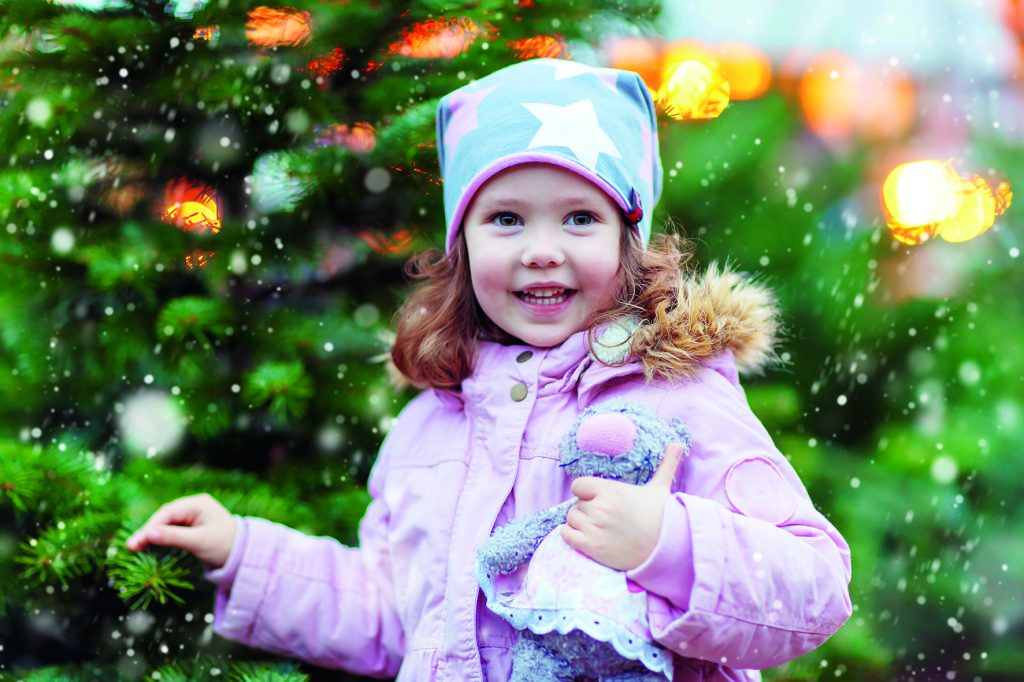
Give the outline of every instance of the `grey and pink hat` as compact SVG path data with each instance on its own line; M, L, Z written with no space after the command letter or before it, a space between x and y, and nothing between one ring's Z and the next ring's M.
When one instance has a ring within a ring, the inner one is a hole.
M637 73L611 68L597 68L566 60L536 59L512 64L441 98L436 115L437 145L443 182L446 220L446 252L451 252L469 202L484 182L506 168L527 162L546 162L566 168L593 182L612 198L638 232L645 249L651 232L651 213L660 196L662 187L662 168L659 156L656 113L649 90Z

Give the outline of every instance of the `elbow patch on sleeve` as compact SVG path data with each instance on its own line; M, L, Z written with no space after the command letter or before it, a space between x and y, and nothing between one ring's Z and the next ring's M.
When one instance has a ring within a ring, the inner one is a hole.
M742 514L777 525L786 521L794 514L797 504L797 496L776 466L765 457L757 456L742 459L731 466L726 476L725 487L727 496L731 504Z

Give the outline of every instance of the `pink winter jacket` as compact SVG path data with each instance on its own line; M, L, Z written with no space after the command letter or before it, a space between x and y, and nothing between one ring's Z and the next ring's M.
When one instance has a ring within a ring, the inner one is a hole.
M359 527L360 547L346 547L329 537L311 537L266 520L239 517L238 537L226 565L205 575L217 585L214 630L226 638L325 667L399 680L504 681L509 677L516 630L486 609L474 575L475 551L497 526L570 499L570 481L559 467L559 441L587 405L620 396L644 405L664 418L680 417L691 431L691 449L679 467L655 551L627 576L647 590L651 630L657 640L674 653L675 681L760 679L759 669L776 666L816 648L851 616L849 547L835 527L815 509L794 469L748 407L736 367L756 368L767 360L775 328L772 298L759 286L712 268L706 276L681 282L683 302L671 315L677 332L687 335L692 363L690 379L645 381L641 348L633 347L627 363L608 367L587 351L585 331L550 349L481 342L472 374L458 392L425 390L406 405L385 438L368 482L372 500ZM511 389L525 385L526 397L517 401Z

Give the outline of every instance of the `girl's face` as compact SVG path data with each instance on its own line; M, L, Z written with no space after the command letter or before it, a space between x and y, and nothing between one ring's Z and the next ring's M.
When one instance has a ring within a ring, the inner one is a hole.
M612 303L618 287L620 237L623 226L617 205L599 188L573 172L551 164L531 163L513 166L489 179L476 193L469 205L463 223L474 295L482 310L495 325L530 346L554 347L581 329L590 315Z

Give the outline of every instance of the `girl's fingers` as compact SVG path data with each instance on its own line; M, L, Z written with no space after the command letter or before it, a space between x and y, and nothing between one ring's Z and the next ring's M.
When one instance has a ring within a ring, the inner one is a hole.
M197 538L198 530L187 526L173 525L146 525L127 540L126 546L133 551L140 551L150 544L155 545L182 548L194 553L193 548L197 547Z
M190 526L194 524L199 514L199 509L192 498L186 497L171 501L160 507L126 542L126 546L133 551L139 551L143 549L151 542L155 544L164 544L151 537L151 531L157 527L174 525L179 526Z
M184 549L194 554L194 550L197 545L199 531L195 529L185 526L178 526L168 525L155 527L150 530L148 534L148 538L151 544Z

